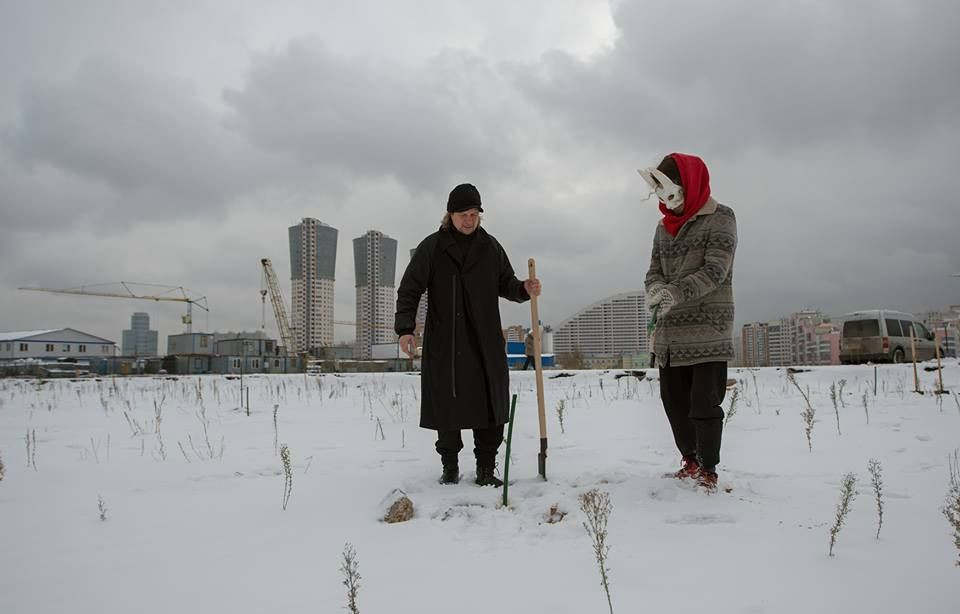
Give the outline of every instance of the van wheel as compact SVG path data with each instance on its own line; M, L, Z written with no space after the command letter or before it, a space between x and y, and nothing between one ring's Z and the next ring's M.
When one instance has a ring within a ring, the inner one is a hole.
M905 358L905 354L903 349L898 347L894 351L892 359L894 363L903 363Z

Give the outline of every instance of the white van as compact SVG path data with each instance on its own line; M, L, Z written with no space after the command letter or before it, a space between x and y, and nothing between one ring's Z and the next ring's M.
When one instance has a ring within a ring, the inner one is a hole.
M912 360L911 331L913 335L916 349L916 360L920 361L935 358L937 339L915 316L907 313L888 310L865 310L844 315L840 348L840 360L842 364L850 364L868 362L890 362L899 363Z

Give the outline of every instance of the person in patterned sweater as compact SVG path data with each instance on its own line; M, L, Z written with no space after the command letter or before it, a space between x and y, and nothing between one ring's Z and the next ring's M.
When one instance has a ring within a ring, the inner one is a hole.
M716 490L724 414L721 405L726 392L727 363L734 358L733 337L734 303L732 286L734 257L737 243L736 218L731 208L715 201L711 196L708 169L700 157L672 152L656 167L638 171L659 199L662 218L656 228L649 268L645 280L646 302L654 323L651 344L654 364L659 370L661 399L678 449L682 457L680 470L670 475L682 479L691 478L710 491Z

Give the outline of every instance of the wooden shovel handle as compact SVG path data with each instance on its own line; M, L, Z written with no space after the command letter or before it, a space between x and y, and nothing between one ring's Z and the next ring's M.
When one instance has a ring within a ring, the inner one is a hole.
M547 437L544 398L541 346L541 339L538 309L538 297L531 294L531 315L533 335L537 394L540 436L542 441ZM528 259L528 278L532 279L536 279L536 266L534 258Z

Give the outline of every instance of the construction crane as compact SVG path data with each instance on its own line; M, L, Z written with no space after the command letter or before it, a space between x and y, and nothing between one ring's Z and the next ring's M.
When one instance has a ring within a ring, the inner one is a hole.
M266 293L269 293L277 324L281 340L288 354L292 356L295 352L293 336L291 332L289 321L286 314L285 303L278 282L277 278L269 258L261 259L266 289L261 291L262 302Z
M265 298L269 294L278 326L279 333L283 344L287 350L288 354L294 355L294 342L289 321L286 314L285 302L279 286L278 279L269 258L261 258L265 288L260 291L263 307L265 311ZM336 325L357 326L361 328L370 328L371 324L350 321L334 320L331 322ZM374 324L372 328L393 330L393 326ZM262 315L262 320L266 319Z
M135 282L120 281L116 282L80 286L71 288L61 289L26 287L21 287L17 290L89 296L179 302L187 304L187 313L181 316L182 323L186 325L188 334L192 332L192 309L194 305L209 312L205 297L196 297L190 296L191 291L181 286L168 286ZM137 293L130 286L140 286L161 289L152 293ZM98 288L120 285L125 292L112 292L96 290Z

